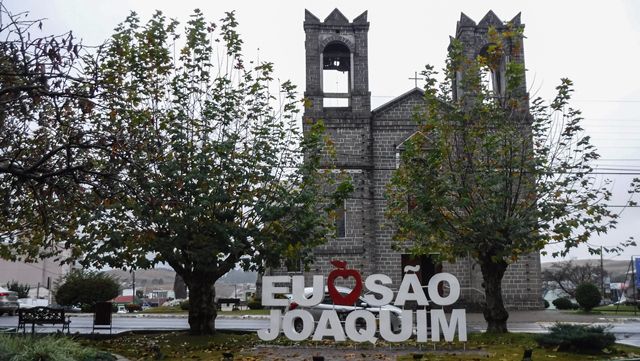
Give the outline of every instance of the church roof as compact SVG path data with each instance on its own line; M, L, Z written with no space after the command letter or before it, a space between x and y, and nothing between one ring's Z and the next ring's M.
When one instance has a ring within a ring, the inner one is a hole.
M424 91L417 87L416 87L378 107L371 112L374 114L379 114L401 103L407 99L417 95L422 98L424 95Z
M343 13L341 12L336 8L325 18L324 22L325 24L334 25L349 25L349 21Z
M396 146L396 150L405 150L405 145L408 141L417 136L420 136L426 138L424 139L428 139L428 137L421 131L416 131L409 136L403 141L398 145Z
M501 19L491 10L489 10L486 15L482 18L478 24L478 27L482 27L487 28L491 26L495 27L496 28L500 28L504 27L504 25Z

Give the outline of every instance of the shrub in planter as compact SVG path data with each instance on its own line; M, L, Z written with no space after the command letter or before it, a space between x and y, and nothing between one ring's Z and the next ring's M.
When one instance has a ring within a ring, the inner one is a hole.
M592 309L600 304L601 300L601 296L600 291L597 286L591 283L584 283L579 285L576 289L576 300L582 309L588 312Z
M181 310L189 311L189 300L186 300L181 302L180 303L179 305Z
M615 343L615 336L611 333L606 331L607 328L603 326L590 326L584 325L562 324L558 323L551 327L548 334L541 334L536 336L535 339L540 346L550 348L557 348L558 351L568 351L584 353L594 353L599 352Z
M261 302L261 299L257 298L253 298L249 301L248 301L247 305L249 309L254 310L263 309L263 306Z
M544 309L549 308L550 304L549 303L546 299L543 300L544 304L544 308L546 308Z
M561 297L556 299L552 302L555 307L559 310L566 310L573 309L573 305L571 301L567 298L565 297Z
M125 305L126 310L130 313L132 313L135 311L141 311L142 309L141 305L133 303L130 303Z

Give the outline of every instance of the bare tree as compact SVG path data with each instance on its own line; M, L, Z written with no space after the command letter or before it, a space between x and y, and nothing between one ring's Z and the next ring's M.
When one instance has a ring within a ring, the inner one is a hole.
M83 199L87 192L105 191L105 180L111 180L110 162L96 160L99 153L102 159L113 152L114 137L102 131L102 126L88 117L96 106L94 101L98 72L96 60L101 47L89 48L82 46L71 31L60 35L41 35L43 24L42 19L31 19L27 12L13 13L0 1L0 212L2 216L0 220L0 258L17 259L21 253L27 261L57 254L60 250L55 239L65 239L64 234L76 232L74 212L85 205Z
M576 264L571 261L554 263L550 268L543 271L543 280L547 289L560 289L568 295L574 298L577 286L583 283L589 283L597 285L601 283L603 277L607 276L607 272L598 266L588 262L583 265Z

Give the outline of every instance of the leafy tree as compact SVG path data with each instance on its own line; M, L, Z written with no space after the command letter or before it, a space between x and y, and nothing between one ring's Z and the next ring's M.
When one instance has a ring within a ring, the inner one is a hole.
M547 288L556 289L560 289L568 295L575 298L576 296L576 287L582 283L600 284L603 276L607 275L606 270L601 270L601 268L588 262L583 265L576 264L571 261L553 263L551 267L543 271L542 275Z
M84 203L83 193L95 191L111 178L106 163L97 161L99 155L111 154L112 141L89 116L96 104L91 100L95 95L95 52L86 51L71 32L60 35L39 36L43 22L28 18L26 13L13 14L0 1L0 241L0 258L15 260L21 258L31 261L58 254L65 247L57 242L76 230L76 212Z
M196 10L186 25L183 39L179 39L177 21L168 21L159 11L144 25L133 13L118 27L101 59L100 108L92 114L123 142L113 146L113 166L120 171L121 186L113 197L95 197L96 212L84 214L80 221L82 231L71 243L80 249L85 265L144 268L165 261L182 277L189 290L189 323L192 334L213 334L215 281L240 263L246 268L278 267L283 257L297 257L310 262L310 248L322 242L331 228L330 213L352 187L346 182L335 183L331 191L317 185L321 178L336 177L318 170L320 149L324 144L322 122L315 123L304 137L299 130L299 110L293 85L286 81L275 91L271 89L272 64L246 62L241 55L242 42L236 31L237 22L233 13L227 13L218 25L207 22L200 11Z
M596 180L591 163L599 157L580 125L580 112L570 107L571 81L563 79L551 104L547 105L540 99L533 100L529 108L529 99L523 91L524 67L503 56L507 47L521 47L522 35L520 29L512 28L501 34L490 28L492 43L485 55L473 59L467 58L461 44L453 42L445 71L446 81L438 85L432 67L426 68L425 106L416 113L421 136L412 137L401 157L402 164L395 173L388 190L388 214L397 226L395 239L408 245L418 254L440 253L445 260L469 256L479 264L483 278L486 303L483 310L488 332L507 332L508 313L504 306L501 283L508 266L523 255L539 251L552 242L565 245L557 254L564 255L570 248L586 242L592 234L602 234L615 226L617 216L606 205L611 197L610 189ZM492 92L482 80L482 72L495 71L500 61L504 61L506 90L498 94ZM453 99L450 82L461 72L463 80L460 85L463 96Z
M595 307L599 305L601 300L601 296L600 291L598 287L592 283L583 283L578 285L576 289L575 296L576 300L582 309L588 312Z
M74 269L69 272L59 283L54 291L54 296L57 302L62 305L81 305L83 309L90 308L98 302L104 302L112 299L118 296L120 288L119 284L116 280L105 273L101 272L77 269Z
M9 291L12 291L17 293L18 294L18 298L27 298L29 297L30 285L26 284L21 284L16 281L10 281L12 282L7 282L6 287Z

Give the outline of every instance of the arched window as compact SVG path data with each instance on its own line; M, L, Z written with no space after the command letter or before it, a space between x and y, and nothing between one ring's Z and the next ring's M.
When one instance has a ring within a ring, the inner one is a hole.
M324 47L322 54L322 84L324 96L323 106L328 107L345 107L349 106L349 100L352 82L352 66L353 60L351 51L345 44L338 42L331 42Z
M489 43L481 49L478 55L484 58L486 63L486 67L481 75L481 81L486 85L488 90L496 97L501 97L505 95L506 84L505 73L507 60L498 46L493 43Z

